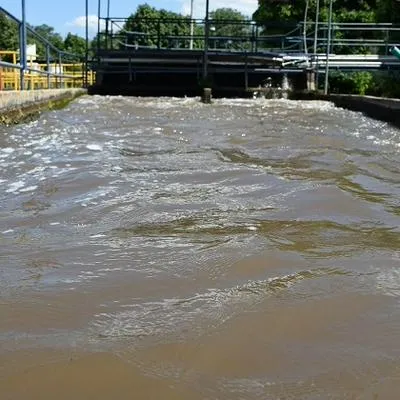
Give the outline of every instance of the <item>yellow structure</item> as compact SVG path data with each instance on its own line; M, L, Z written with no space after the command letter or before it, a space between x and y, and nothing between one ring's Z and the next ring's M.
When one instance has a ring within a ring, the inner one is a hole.
M29 69L25 74L25 89L32 90L39 89L72 88L80 88L84 86L84 63L69 63L63 64L53 63L49 64L49 70L47 65L29 61L28 65ZM20 90L20 69L13 67L4 67L0 66L0 90ZM0 59L6 59L13 64L17 64L17 59L18 53L15 51L4 51L0 50ZM95 75L93 71L88 71L88 85L93 85ZM50 72L56 75L48 75L47 72Z

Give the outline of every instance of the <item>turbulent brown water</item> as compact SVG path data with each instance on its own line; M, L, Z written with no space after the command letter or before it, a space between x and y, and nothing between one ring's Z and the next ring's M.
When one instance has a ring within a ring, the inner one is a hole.
M115 97L82 97L64 110L44 113L38 121L0 129L0 385L1 399L97 398L102 399L399 399L400 383L400 131L384 123L320 102L294 102L282 100L216 100L213 105L202 105L198 99L142 99Z

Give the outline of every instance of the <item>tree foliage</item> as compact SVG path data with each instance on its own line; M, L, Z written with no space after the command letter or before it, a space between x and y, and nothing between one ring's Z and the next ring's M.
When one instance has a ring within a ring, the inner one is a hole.
M212 45L217 48L246 48L249 44L246 40L249 36L250 32L249 27L249 22L248 18L238 11L231 8L220 8L210 13L210 23L211 25L210 38L213 43ZM219 39L212 40L213 36L219 38ZM233 39L226 39L231 38Z
M29 26L35 33L39 35L43 38L47 40L51 45L60 50L64 50L64 44L63 39L60 34L56 33L53 27L46 24L43 24L38 26ZM46 56L46 45L37 37L28 31L27 36L27 40L28 44L36 44L37 54L40 59L44 59Z
M189 48L191 17L161 9L159 10L146 4L138 6L136 12L130 15L123 28L127 38L127 44L132 45L169 48L174 47ZM210 39L211 47L221 45L221 40L213 39L211 37L238 36L243 36L248 34L248 26L246 17L238 11L230 8L221 8L209 13L210 28ZM194 48L202 48L204 43L204 24L195 22L193 31L194 35Z
M379 39L383 40L396 41L400 40L400 34L392 33L389 38L385 31L370 31L335 29L337 23L372 23L385 22L400 23L400 2L396 0L333 0L333 12L332 16L333 24L332 38L337 39L344 39L335 41L335 46L333 51L339 53L366 53L370 51L377 52L383 52L387 50L382 47L374 49L360 46L350 46L346 45L346 40L353 39ZM259 0L259 6L253 16L257 23L264 27L264 34L278 33L283 34L289 31L287 24L292 23L292 27L297 23L306 19L308 28L307 33L312 36L313 25L316 15L316 4L318 0ZM319 0L320 7L319 22L327 22L329 1ZM319 37L326 37L326 28L319 30ZM306 5L308 5L307 11L307 15L305 15ZM320 51L325 51L325 48L320 48ZM274 22L278 23L274 27ZM302 33L299 29L298 34Z
M37 55L39 60L44 61L46 58L46 46L41 39L31 32L30 29L48 41L50 45L61 51L66 51L80 56L84 56L86 48L85 43L85 39L69 32L64 40L61 35L55 31L53 27L42 23L42 25L36 26L27 25L27 44L36 44ZM18 24L0 11L0 50L14 51L18 51L20 46L19 39L19 33ZM56 52L54 49L50 49L50 58L56 57ZM7 61L11 61L12 60L10 56L6 56L2 58Z
M84 56L86 51L86 43L85 39L77 35L70 33L68 33L64 41L63 46L65 51L74 54L81 56Z
M17 50L19 45L18 30L17 24L2 12L0 12L0 50L13 50L13 51ZM7 61L11 61L9 58L5 57Z
M181 36L189 36L190 32L190 18L164 9L159 10L146 4L139 5L135 13L130 16L124 26L124 30L127 34L127 41L130 45L134 44L139 46L160 47L185 47L181 40L176 37ZM190 39L188 38L186 42Z

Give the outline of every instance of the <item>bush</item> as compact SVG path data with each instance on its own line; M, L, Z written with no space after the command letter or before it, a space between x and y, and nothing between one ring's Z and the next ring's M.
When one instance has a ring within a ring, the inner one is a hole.
M330 93L340 93L365 95L368 90L374 85L374 78L372 73L368 72L353 72L349 73L339 72L334 72L330 74L329 81Z
M400 71L353 72L347 73L343 72L331 71L329 78L329 87L331 93L370 95L384 97L400 98Z

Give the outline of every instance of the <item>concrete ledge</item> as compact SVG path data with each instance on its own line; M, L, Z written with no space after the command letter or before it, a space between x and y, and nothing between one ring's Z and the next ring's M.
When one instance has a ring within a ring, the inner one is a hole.
M400 128L400 100L396 99L374 97L370 96L344 95L329 95L328 99L333 102L336 106L355 111L359 111L372 118L388 122Z
M301 100L324 100L332 102L338 107L344 108L349 110L361 112L369 117L391 123L393 125L400 128L400 99L375 97L373 96L367 96L344 94L330 94L326 95L316 92L296 92L291 97L292 99Z
M0 124L13 124L32 119L36 117L41 111L49 109L60 108L69 103L70 101L79 96L87 93L86 89L45 89L41 90L11 91L0 91Z

